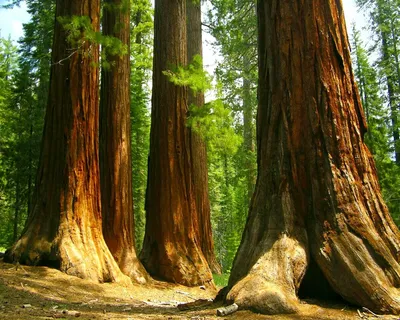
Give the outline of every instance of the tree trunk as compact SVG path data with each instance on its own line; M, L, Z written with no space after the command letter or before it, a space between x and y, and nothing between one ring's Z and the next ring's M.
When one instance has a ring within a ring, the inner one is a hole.
M387 93L388 95L388 100L390 111L390 116L392 127L393 144L394 146L395 160L397 165L400 165L400 144L399 146L400 136L398 118L398 107L396 103L395 80L390 70L386 76ZM381 38L382 44L382 50L383 60L386 68L391 69L390 63L391 57L389 43L389 32L388 28L386 24L388 17L384 14L385 8L378 0L377 4L378 8L378 23L380 27Z
M212 275L202 251L198 236L199 224L193 182L193 169L191 164L190 131L186 124L188 93L186 87L179 87L170 82L162 72L176 66L183 66L187 64L186 11L186 0L169 1L165 0L155 0L155 36L151 132L147 195L146 196L146 229L141 258L147 270L153 275L165 280L191 286L212 282Z
M32 170L33 164L33 153L32 149L34 148L33 135L33 123L31 122L30 127L29 149L28 152L28 169L27 190L27 200L26 198L27 204L27 218L31 212L32 208L32 189L33 174ZM32 122L32 117L31 115L31 120ZM13 240L16 241L17 239ZM32 114L32 110L31 113Z
M395 96L394 83L392 75L388 75L386 81L387 84L388 98L390 110L390 115L392 127L392 132L394 149L395 157L396 164L400 165L400 150L399 143L400 135L398 125L398 113L396 104L395 100L396 100ZM384 57L389 57L387 45L386 38L382 38L383 45L383 53Z
M250 202L254 189L256 173L255 162L253 156L255 151L254 144L254 138L253 131L254 127L253 114L253 108L251 96L251 82L248 78L250 73L250 62L249 58L246 54L243 58L244 75L243 80L243 133L245 152L245 162L247 189L247 195L248 203Z
M134 239L134 219L132 195L131 140L130 105L130 56L129 51L124 54L107 56L109 68L102 68L100 115L100 161L101 193L103 220L103 230L104 238L113 256L123 273L127 275L134 281L141 283L145 283L148 277L147 273L136 255ZM110 7L106 6L103 12L103 35L117 38L129 49L130 43L130 20L129 1L119 0L107 0L106 2Z
M99 74L97 66L99 60L98 45L82 39L76 39L79 44L70 44L67 39L68 33L56 18L53 48L50 87L40 159L31 214L21 238L6 252L5 261L33 265L44 265L58 268L67 274L102 282L124 279L103 238L101 212L98 155L98 121L99 99L98 88ZM87 16L91 19L92 26L95 31L99 30L100 0L64 1L58 0L56 4L56 17Z
M18 229L20 218L20 204L21 188L21 184L19 174L17 173L16 179L15 184L16 182L15 199L14 215L13 232L13 241L15 242L18 238Z
M190 130L190 137L192 176L197 211L199 224L199 239L201 248L212 272L217 274L221 274L221 267L216 258L214 250L214 243L212 235L210 204L208 193L208 179L207 156L206 144L203 140L194 130ZM187 0L187 48L188 62L191 63L196 55L202 56L202 38L201 15L201 3L197 3L193 0ZM188 98L188 105L195 105L201 108L204 104L204 93L199 92L195 94L189 89Z
M398 262L400 250L399 232L392 220L382 198L373 159L362 139L366 129L366 123L351 69L349 48L341 1L305 0L301 2L260 0L258 4L259 30L259 103L257 129L258 151L258 179L242 241L234 263L229 283L228 300L233 300L242 308L251 308L264 313L296 312L301 308L298 302L297 293L311 256L316 262L333 289L348 301L377 312L400 313L399 287L400 283L400 267Z
M14 164L16 169L17 169L15 175L14 174L15 184L15 197L14 212L13 235L13 242L17 241L18 239L19 232L18 228L20 220L21 198L21 192L22 194L21 185L22 185L21 176L20 170L22 170L22 166L21 155L17 153ZM21 141L22 135L23 133L21 129L18 133L18 141ZM19 113L19 120L22 124L22 111L20 108Z
M400 166L400 144L399 119L399 112L400 104L396 95L392 93L392 100L394 100L392 110L392 119L394 144L395 156L396 164ZM397 90L400 90L400 70L399 55L397 47L397 39L398 35L395 34L395 28L392 18L391 20L391 33L393 44L393 53L395 65L396 73ZM396 93L399 95L399 92ZM387 52L387 47L386 50Z
M358 81L358 89L360 97L361 102L365 112L366 117L367 125L370 126L370 114L369 97L367 94L367 83L365 74L366 74L364 66L362 65L362 61L359 53L362 48L360 43L359 36L355 27L353 24L353 37L354 41L352 46L355 52L355 61L356 67L354 71L355 76ZM374 154L374 148L372 133L373 132L369 131L367 133L369 141L372 143L369 147L371 152Z

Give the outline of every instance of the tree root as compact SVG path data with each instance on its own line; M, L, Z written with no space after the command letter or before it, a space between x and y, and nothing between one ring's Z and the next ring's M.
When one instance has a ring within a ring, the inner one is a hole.
M298 313L300 303L295 294L289 290L279 285L270 282L260 281L260 277L252 275L249 275L240 281L232 288L227 297L227 301L234 301L242 309L250 309L265 314L283 314Z

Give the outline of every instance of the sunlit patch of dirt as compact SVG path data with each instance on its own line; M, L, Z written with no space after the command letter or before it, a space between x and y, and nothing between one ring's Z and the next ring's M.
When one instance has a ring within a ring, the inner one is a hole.
M115 283L99 284L66 275L57 270L44 267L17 266L4 263L0 259L0 319L14 320L19 319L72 319L77 317L81 319L160 319L171 320L186 319L195 320L228 319L280 319L284 320L297 319L311 320L324 319L338 319L342 320L353 319L361 319L356 310L344 305L319 305L312 301L304 302L302 313L298 315L272 316L260 315L247 311L240 311L232 315L221 318L216 316L216 310L222 305L214 305L198 310L181 312L177 307L178 304L192 302L198 299L213 299L217 293L212 289L203 290L199 287L191 288L160 282L155 282L149 286L130 285L123 285ZM378 319L372 315L364 312L365 319ZM399 317L386 316L379 319L399 319Z

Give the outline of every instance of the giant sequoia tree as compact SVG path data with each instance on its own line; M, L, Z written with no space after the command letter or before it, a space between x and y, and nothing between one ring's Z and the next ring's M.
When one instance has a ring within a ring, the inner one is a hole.
M214 243L212 235L210 203L208 193L208 177L206 144L200 135L193 130L190 130L190 144L193 185L194 189L199 226L198 233L201 249L213 273L221 273L221 268L215 256L214 247ZM202 35L201 12L201 3L194 0L187 0L187 49L188 61L190 62L197 56L202 56ZM189 90L188 105L194 105L201 108L204 104L204 93L200 92L194 92Z
M112 254L123 272L135 281L146 282L147 274L137 257L134 242L134 221L132 197L131 141L130 104L130 58L129 49L124 52L111 52L108 56L107 67L102 68L100 116L100 151L101 191L104 238ZM130 44L130 0L109 0L105 2L103 17L103 34L120 40L127 50Z
M341 2L329 0L278 1L260 0L258 4L259 38L259 99L257 136L258 144L258 177L243 238L232 269L227 299L236 301L242 308L252 308L265 313L297 312L299 308L297 293L308 266L313 260L322 273L310 271L316 284L320 275L328 281L332 289L348 301L378 312L400 313L400 267L399 263L400 235L382 199L373 159L363 140L367 127L351 68L349 47Z
M186 87L174 85L162 71L187 64L186 0L155 0L155 35L151 133L150 140L150 150L148 174L148 186L146 198L146 226L145 235L141 258L147 270L156 277L186 285L194 285L212 282L212 275L202 251L198 235L199 224L193 182L193 174L190 143L190 130L186 125L188 91Z
M99 31L100 0L75 0L67 1L57 0L56 5L56 21L54 35L50 86L41 153L31 213L21 237L6 253L5 261L36 265L45 265L58 268L68 274L97 281L110 281L115 280L122 275L103 238L102 229L98 157L98 121L99 99L98 88L99 74L97 66L99 58L98 46L85 38L85 30ZM70 18L83 22L82 28L77 32L72 28L67 28Z

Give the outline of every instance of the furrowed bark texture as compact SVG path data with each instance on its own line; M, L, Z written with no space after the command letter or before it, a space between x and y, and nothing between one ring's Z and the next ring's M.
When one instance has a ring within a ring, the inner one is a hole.
M93 64L99 63L98 45L78 40L82 45L78 52L75 45L68 44L66 31L56 18L52 57L52 62L49 98L46 113L44 133L32 211L22 236L6 253L6 261L32 265L45 265L58 268L68 274L96 281L112 281L123 278L103 238L101 212L98 155L98 91L99 71ZM100 0L64 1L59 0L56 4L56 17L85 16L90 17L94 30L99 30L99 22Z
M186 0L155 0L155 37L152 110L148 186L146 198L146 228L141 260L150 274L165 280L191 286L212 282L212 275L202 251L198 237L199 224L192 175L190 139L190 131L186 124L188 95L187 88L175 86L162 72L177 66L182 66L187 64L186 11Z
M400 313L400 276L399 257L400 249L399 232L394 224L382 199L375 166L371 155L363 141L366 130L366 123L351 68L349 47L341 2L332 0L274 1L260 0L258 4L259 34L259 103L257 128L259 173L247 223L229 282L230 290L226 299L233 300L242 308L252 308L264 313L296 312L299 308L296 295L311 254L333 289L348 301L377 312Z
M214 248L214 243L212 233L210 205L208 194L208 179L207 156L206 144L203 140L194 130L190 130L190 137L192 174L194 191L198 216L199 228L199 239L201 248L212 272L219 274L221 273L221 268L216 258ZM191 0L187 0L187 48L188 62L191 63L195 55L202 55L202 39L201 16L201 5ZM201 108L204 104L204 93L199 92L195 94L189 89L188 98L188 105L195 105Z
M111 252L123 273L127 275L134 281L141 283L145 283L148 277L147 273L136 255L134 240L134 222L132 190L131 147L130 98L130 56L129 51L125 54L115 55L107 57L110 67L102 69L100 116L100 153L101 187L104 238ZM104 8L103 17L103 34L117 38L129 48L130 42L130 15L129 6L124 5L130 1L116 0L109 0L105 2L113 6Z

